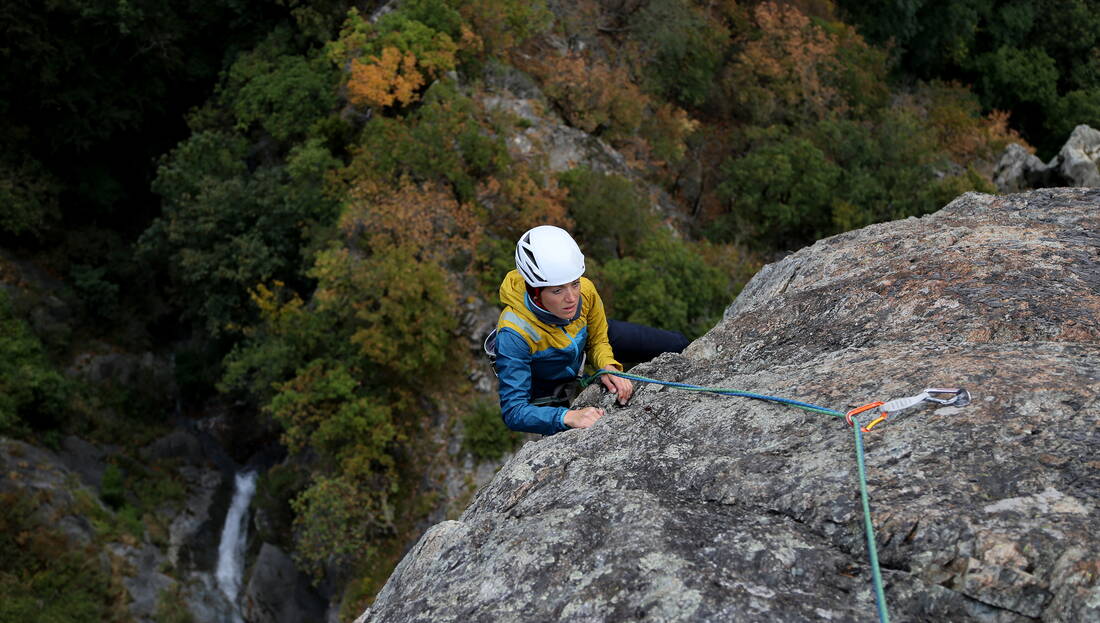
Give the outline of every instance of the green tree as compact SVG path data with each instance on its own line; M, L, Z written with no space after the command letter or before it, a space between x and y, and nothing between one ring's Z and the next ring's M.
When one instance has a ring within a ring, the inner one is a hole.
M1047 120L1046 127L1050 135L1058 137L1067 137L1077 125L1086 124L1096 129L1100 129L1100 86L1095 88L1071 91L1058 99L1053 108L1054 112Z
M646 197L641 194L633 182L619 175L598 172L582 166L559 174L559 181L568 189L567 208L576 225L575 233L588 254L600 261L605 261L632 254L634 249L656 225L657 220Z
M303 254L311 228L334 220L335 204L322 193L324 171L338 163L315 142L292 152L289 164L263 167L250 172L247 166L248 143L238 136L208 130L192 136L163 161L153 187L164 199L164 214L142 235L138 250L144 257L161 261L171 279L170 297L194 323L201 325L212 335L253 322L255 316L248 304L248 290L256 284L276 279L291 283L301 278Z
M692 338L710 329L721 315L723 309L732 299L732 286L729 277L710 264L692 245L660 227L642 242L636 255L612 260L598 267L593 274L614 318L682 332Z
M1021 49L1016 47L1002 46L995 50L977 57L973 62L978 70L978 90L987 108L1017 109L1023 104L1033 104L1044 110L1052 104L1057 96L1058 71L1054 59L1038 48Z
M4 289L0 287L0 435L25 435L33 430L42 431L57 427L66 421L69 408L68 402L73 390L72 383L51 365L41 343L28 326L15 312Z
M963 3L945 0L920 0L882 5L843 0L838 3L849 20L853 21L870 41L880 44L892 42L900 78L955 80L973 84L987 112L993 107L1009 109L1014 127L1045 154L1052 154L1067 137L1054 132L1094 118L1092 106L1070 108L1062 98L1076 92L1100 88L1100 2L1093 0L1055 2L1048 0L969 0Z
M306 56L284 52L285 45L280 43L281 36L276 34L252 50L240 56L229 69L226 80L220 91L220 98L226 108L232 112L236 120L236 129L246 131L255 124L280 142L305 137L312 125L329 115L336 107L339 73L320 53L312 53Z
M727 161L721 168L724 179L718 192L730 201L730 212L716 224L720 237L727 240L743 237L741 241L752 245L774 248L796 248L829 232L833 197L843 172L837 165L828 159L823 151L806 138L789 135L777 127L764 133L764 142L744 155Z
M348 339L360 348L363 357L385 373L387 383L419 388L418 378L442 373L447 363L453 360L455 344L452 335L458 321L453 312L455 299L445 273L437 263L418 256L419 250L408 244L378 251L369 258L361 258L346 249L335 248L321 253L311 275L319 281L315 299L319 313L347 310L352 316L353 330Z
M629 25L631 38L638 43L637 50L643 55L635 60L645 75L651 90L684 106L696 107L705 103L710 96L730 40L729 33L723 24L711 18L708 13L689 0L656 0L646 3L630 18Z

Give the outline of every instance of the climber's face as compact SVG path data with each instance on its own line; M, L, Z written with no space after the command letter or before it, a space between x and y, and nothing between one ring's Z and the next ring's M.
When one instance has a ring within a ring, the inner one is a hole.
M542 307L554 315L564 320L571 320L574 316L580 303L580 280L578 279L568 284L546 287L541 290L540 297Z

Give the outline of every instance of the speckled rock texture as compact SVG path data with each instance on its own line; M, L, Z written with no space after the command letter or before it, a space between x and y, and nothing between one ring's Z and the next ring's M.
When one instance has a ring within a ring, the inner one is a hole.
M633 371L650 377L785 396L843 410L869 402L917 394L926 387L963 385L974 397L969 407L919 406L896 414L865 436L871 507L892 621L1100 621L1100 204L1100 189L1050 189L1005 196L966 194L932 216L878 225L824 240L763 269L729 309L723 321L680 355L665 355ZM626 408L613 408L591 429L570 431L526 444L478 494L459 520L434 525L412 548L360 622L619 621L870 621L876 619L859 502L853 435L842 419L755 401L644 386ZM610 406L609 397L590 387L578 401Z

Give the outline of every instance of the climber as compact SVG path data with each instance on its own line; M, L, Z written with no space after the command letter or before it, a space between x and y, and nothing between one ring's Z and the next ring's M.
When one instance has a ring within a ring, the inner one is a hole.
M626 361L641 362L664 352L681 352L689 343L682 334L606 318L603 303L593 283L582 275L585 269L584 256L571 236L561 228L543 225L523 233L515 251L516 268L507 274L498 290L504 307L495 330L486 341L486 351L492 356L499 381L499 396L504 422L510 429L549 435L571 428L588 428L606 412L597 407L567 408L577 390L576 383L589 357L597 369L624 370L614 353L621 353ZM629 403L634 387L628 379L603 374L599 380L621 405Z

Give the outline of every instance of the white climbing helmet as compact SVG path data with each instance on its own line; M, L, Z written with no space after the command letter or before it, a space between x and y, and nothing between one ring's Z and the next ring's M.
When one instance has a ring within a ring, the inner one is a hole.
M516 267L530 287L542 287L555 286L569 283L580 277L585 271L584 257L575 241L565 230L554 226L545 225L536 227L524 233L517 244L515 256Z

